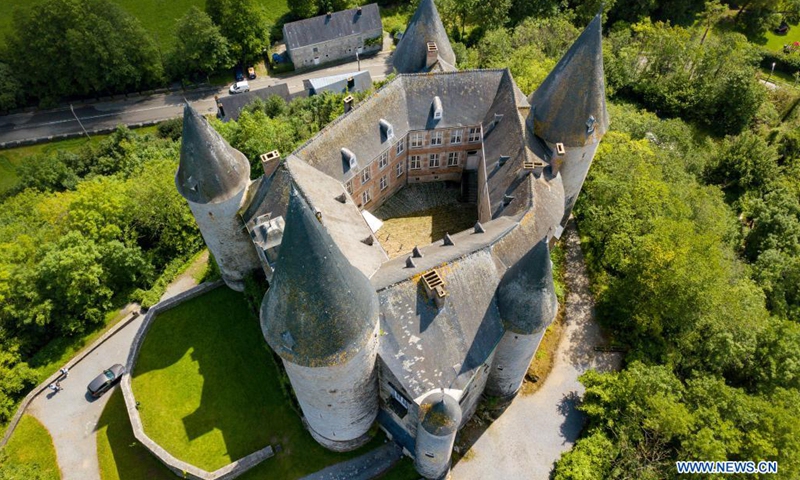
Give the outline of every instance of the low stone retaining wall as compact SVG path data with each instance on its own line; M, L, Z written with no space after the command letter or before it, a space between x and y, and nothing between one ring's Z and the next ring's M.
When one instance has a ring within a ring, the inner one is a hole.
M140 352L141 346L150 327L160 313L175 307L181 303L206 293L224 284L222 280L202 284L192 289L170 298L150 308L134 339L126 364L127 373L120 382L134 436L143 445L163 464L179 477L194 480L229 480L237 477L264 460L274 455L272 447L268 446L245 457L235 461L213 472L209 472L176 458L155 442L145 433L137 407L131 384L131 376Z
M30 139L4 142L0 142L0 150L48 142L72 139L85 136L84 132L75 132L62 134L39 137ZM166 120L157 120L153 121L149 121L126 124L128 127L133 129L142 127L155 125ZM89 131L89 135L100 135L113 133L117 128L117 126L113 127L100 128Z
M3 448L9 440L21 419L31 402L51 384L61 377L61 372L55 372L43 382L26 395L9 424L0 442L0 448ZM110 329L89 346L85 348L63 366L70 369L77 364L120 330L139 317L139 311L134 311Z

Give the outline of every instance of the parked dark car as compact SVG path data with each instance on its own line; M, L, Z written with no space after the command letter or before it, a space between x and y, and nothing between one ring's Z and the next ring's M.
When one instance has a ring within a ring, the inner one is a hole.
M241 65L237 65L234 69L234 73L236 82L239 82L244 80L244 74L243 69Z
M257 78L254 67L253 68L252 66L247 69L248 75L248 79L251 80L255 79Z
M120 380L125 371L125 367L120 364L115 364L92 380L87 387L89 392L92 397L96 398L101 396Z

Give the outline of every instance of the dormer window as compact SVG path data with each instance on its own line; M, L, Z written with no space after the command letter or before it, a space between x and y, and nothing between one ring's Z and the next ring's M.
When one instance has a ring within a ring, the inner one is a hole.
M356 169L358 165L356 156L353 152L346 148L342 148L341 151L342 157L344 162L348 165L350 170Z
M434 109L433 118L435 120L441 120L443 115L443 108L442 103L440 97L436 96L433 101L433 111Z
M594 132L595 128L596 120L594 116L592 115L591 114L586 123L587 130L587 134L590 134Z
M379 122L382 134L384 137L384 141L390 140L394 137L393 126L389 122L381 118Z

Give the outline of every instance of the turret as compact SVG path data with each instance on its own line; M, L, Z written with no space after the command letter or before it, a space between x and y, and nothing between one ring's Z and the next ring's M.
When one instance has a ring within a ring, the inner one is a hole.
M227 143L211 126L208 121L187 104L184 110L182 140L179 166L175 180L178 191L187 201L206 244L218 264L223 279L230 288L239 291L244 289L244 277L252 270L259 268L260 264L252 242L238 213L244 202L249 185L250 166L246 157Z
M546 78L539 88L528 98L531 108L527 123L529 128L552 149L554 170L561 172L565 191L565 211L561 226L565 225L580 191L600 140L608 129L609 119L606 104L602 47L602 17L598 13Z
M312 435L323 446L336 451L344 451L357 448L370 439L366 434L377 416L378 406L377 378L375 369L379 307L376 293L365 275L351 265L301 194L294 190L290 197L282 243L272 283L262 303L261 324L267 342L282 359L293 388Z
M437 61L446 63L445 70L453 70L456 63L456 59L450 43L447 34L433 0L421 0L402 37L393 55L393 65L398 73L414 73L429 69Z
M506 331L496 349L491 371L487 382L486 393L509 401L516 394L521 386L529 366L547 327L556 316L558 305L553 283L552 270L547 239L543 239L506 272L498 287L497 294L499 312L504 324Z
M429 479L437 479L446 477L450 469L451 455L458 427L462 419L462 413L459 403L452 397L444 391L438 391L427 395L420 406L420 415L416 438L415 455L415 467L418 473Z

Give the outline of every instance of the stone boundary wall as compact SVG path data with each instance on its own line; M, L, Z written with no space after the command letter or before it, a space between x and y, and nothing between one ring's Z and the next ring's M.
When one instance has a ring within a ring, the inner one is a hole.
M123 376L120 383L134 435L155 457L180 478L195 480L232 480L264 460L274 455L272 447L268 446L233 462L213 472L209 472L176 458L155 442L145 433L137 407L137 403L131 386L131 376L140 352L141 346L150 327L160 313L175 307L181 303L211 291L224 284L222 280L205 283L162 302L150 308L134 339L126 364L127 373Z
M26 395L9 424L0 442L0 449L6 445L31 402L51 384L57 380L61 376L60 372L55 372L43 382ZM64 365L64 367L70 369L81 361L119 331L140 316L136 309L115 325L94 342L90 345L82 350Z

